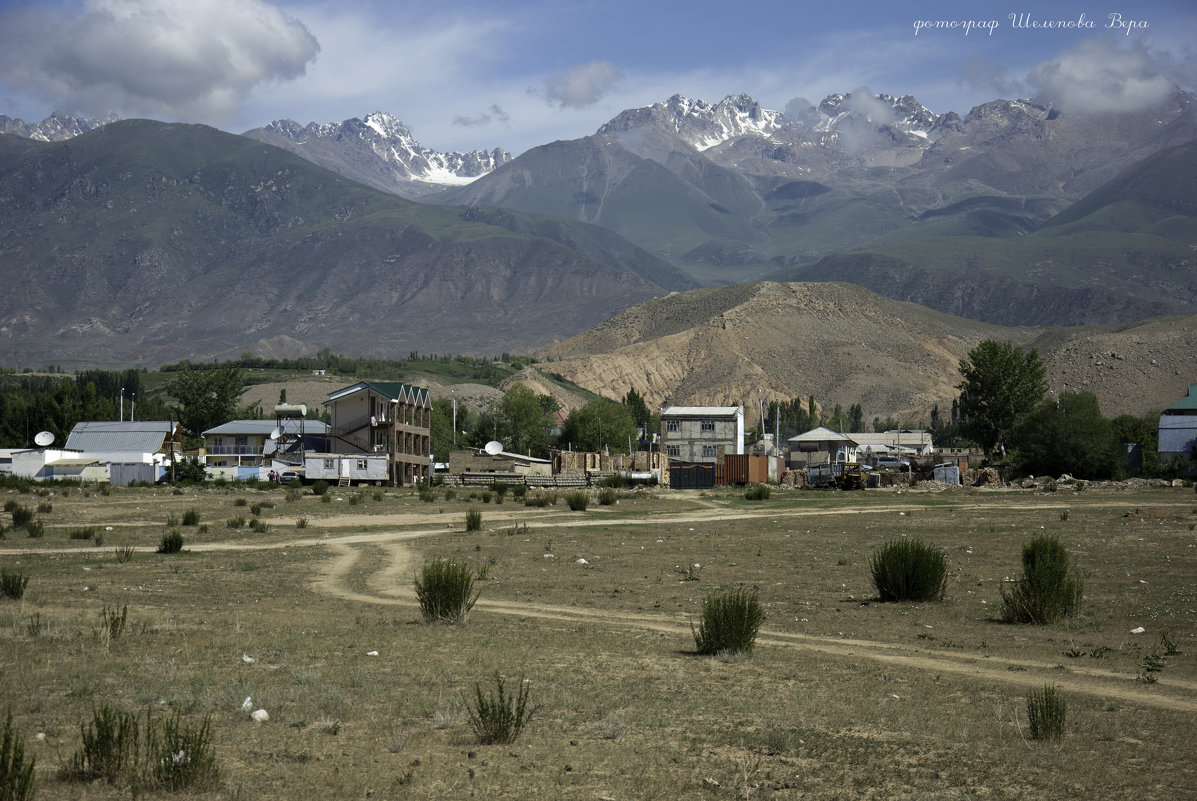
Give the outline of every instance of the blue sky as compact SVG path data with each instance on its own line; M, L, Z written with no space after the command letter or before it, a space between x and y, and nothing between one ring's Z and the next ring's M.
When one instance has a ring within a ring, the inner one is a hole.
M548 141L585 136L622 110L665 100L674 93L715 102L729 94L748 93L768 108L783 110L798 98L815 104L833 91L912 94L933 111L966 113L974 105L1000 97L1042 97L1066 109L1143 111L1175 85L1197 89L1197 5L1189 0L1149 0L1128 6L1090 2L862 2L705 2L510 0L503 2L315 0L58 0L33 4L0 0L0 113L35 123L55 110L206 123L235 133L281 118L328 123L383 110L403 120L421 143L442 151L502 147L514 153ZM1059 21L1078 23L1070 27L1029 27ZM966 21L996 26L964 29Z

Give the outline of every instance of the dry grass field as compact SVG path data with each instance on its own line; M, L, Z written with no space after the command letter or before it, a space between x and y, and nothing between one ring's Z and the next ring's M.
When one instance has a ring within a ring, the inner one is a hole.
M11 528L0 542L0 567L30 576L23 599L0 599L0 714L8 707L36 764L37 799L115 799L135 796L131 787L60 779L97 705L135 712L175 710L196 725L209 714L220 776L217 788L186 797L233 799L789 799L1197 799L1197 498L1192 488L1092 487L1079 491L1000 490L821 492L775 490L769 501L746 501L740 492L621 491L619 503L571 513L562 500L547 508L470 501L465 490L424 504L412 489L331 489L332 501L282 488L112 489L55 488L52 495L0 493L30 508L45 504L41 539ZM1001 623L1002 582L1019 574L1022 543L1041 532L1060 536L1085 574L1085 596L1078 616L1046 627ZM870 581L869 558L880 544L895 537L918 537L946 551L951 577L944 601L926 604L881 604ZM744 658L696 657L691 627L708 592L756 586L767 612L755 652ZM463 626L424 624L415 601L412 578L424 563L441 556L470 562L480 576L481 598ZM536 711L525 733L512 744L478 746L468 723L467 700L497 675L528 684ZM1026 695L1050 682L1068 703L1064 738L1049 742L1030 739ZM163 533L192 509L199 525L174 525L185 539L181 554L155 553ZM128 623L119 637L105 636L103 614L128 609ZM228 526L257 508L265 530ZM482 532L465 532L465 511L482 509ZM246 696L270 721L256 724L241 707Z

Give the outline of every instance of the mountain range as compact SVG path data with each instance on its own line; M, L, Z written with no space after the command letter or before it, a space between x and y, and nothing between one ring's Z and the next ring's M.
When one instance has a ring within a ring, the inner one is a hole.
M936 330L960 329L951 346L937 332L914 330L910 338L949 356L860 360L861 377L821 386L828 396L913 409L945 394L975 326L1029 344L1059 325L1113 326L1111 352L1131 323L1197 311L1197 126L1191 96L1178 90L1169 101L1146 115L1072 115L1030 100L987 102L964 115L932 113L912 97L836 95L772 112L744 94L713 103L680 97L626 111L590 136L542 145L513 158L501 149L446 155L421 146L397 118L378 112L364 118L305 126L283 119L237 137L205 127L55 116L35 126L0 116L0 276L15 288L0 302L0 344L20 363L148 363L184 358L205 359L248 351L289 356L319 348L392 357L410 350L492 354L541 348L565 365L587 360L590 385L601 392L615 352L554 345L629 308L669 310L676 331L716 328L701 298L803 284L849 302L830 280L956 316L933 319L897 305L881 315L914 317ZM780 313L747 351L710 339L681 353L652 346L672 371L685 364L690 380L730 376L725 389L685 382L640 388L672 399L735 394L750 384L808 395L815 371L783 381L785 355L818 340L818 309L830 331L835 304L815 302ZM910 382L905 397L867 394L870 367L938 378ZM882 325L854 335L869 353L888 336ZM702 361L703 348L735 354L732 366Z

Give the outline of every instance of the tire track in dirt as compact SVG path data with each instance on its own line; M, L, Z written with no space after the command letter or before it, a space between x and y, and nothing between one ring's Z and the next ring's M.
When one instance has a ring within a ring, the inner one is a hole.
M1052 683L1062 691L1174 711L1197 713L1197 683L1163 678L1149 691L1138 686L1134 677L1100 669L1071 667L1061 672L1055 664L997 657L975 657L900 644L826 637L762 629L757 645L797 649L849 660L860 659L934 673L945 673L1029 689ZM371 604L416 606L414 591L406 588L400 576L413 571L415 556L407 543L374 539L383 544L387 559L382 563L375 561L365 581L372 594L357 591L346 585L347 576L364 561L365 553L342 540L331 544L337 554L325 563L314 585L321 591L345 600ZM684 638L691 635L690 623L660 615L480 599L473 609L477 612L568 623L585 623L650 631Z

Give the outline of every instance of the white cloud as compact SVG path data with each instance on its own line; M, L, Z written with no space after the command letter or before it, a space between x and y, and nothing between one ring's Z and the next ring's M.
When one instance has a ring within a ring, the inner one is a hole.
M1168 53L1153 53L1137 42L1123 48L1111 36L1086 41L1072 49L1041 63L1031 70L1028 79L1039 97L1074 113L1138 112L1155 107L1166 100L1175 90L1175 84L1163 74L1174 66Z
M957 86L981 93L988 97L1007 99L1015 99L1026 96L1026 88L1022 82L1011 77L1007 68L973 55L958 70Z
M502 124L510 122L510 116L501 107L496 104L492 104L487 111L478 114L474 116L469 116L459 115L454 117L452 122L453 126L473 127L490 125L494 121Z
M0 70L9 86L38 93L66 110L94 113L116 111L124 115L151 115L174 119L211 121L230 118L254 86L265 81L295 79L318 54L320 45L304 25L265 0L89 0L80 8L37 6L10 10L0 14Z
M623 74L610 61L597 60L571 67L563 74L558 73L546 79L543 88L536 90L536 94L541 94L551 103L564 107L579 108L594 105L623 79Z

